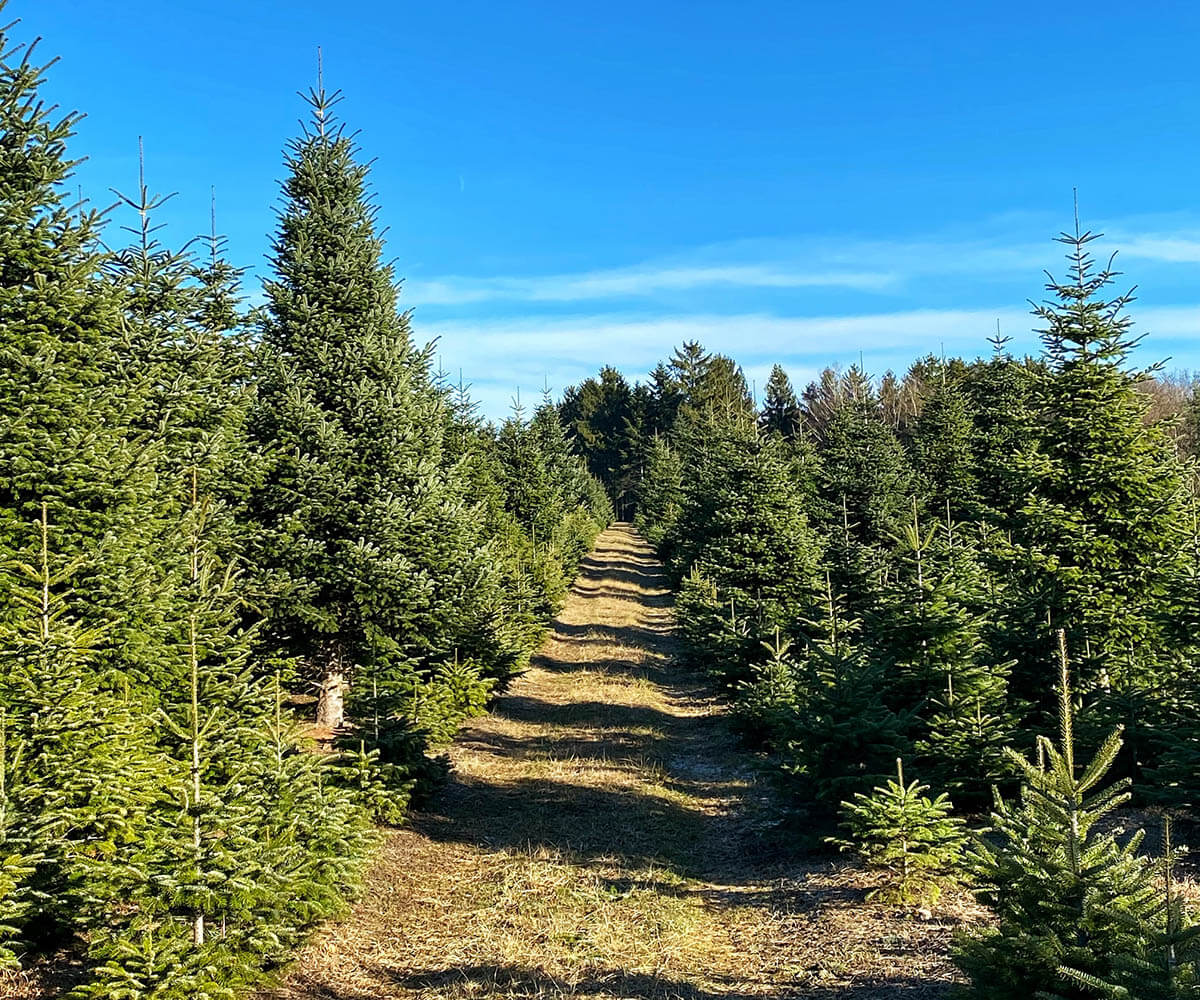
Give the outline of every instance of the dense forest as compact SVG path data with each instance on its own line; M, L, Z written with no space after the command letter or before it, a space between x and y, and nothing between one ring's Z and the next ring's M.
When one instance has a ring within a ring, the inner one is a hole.
M463 719L482 710L491 689L522 669L611 508L602 488L573 453L555 407L547 402L496 427L481 421L467 391L431 368L431 350L415 342L366 197L367 167L331 110L337 95L311 92L309 126L289 146L264 308L249 310L216 230L177 249L158 242L154 197L144 181L106 217L67 195L75 115L59 116L38 97L44 73L31 48L0 35L0 580L0 960L68 946L86 953L76 997L229 997L287 956L315 922L340 910L371 851L374 822L395 823L438 773L438 755Z
M143 178L107 212L70 195L77 114L60 115L39 98L47 67L7 29L0 31L0 817L0 964L16 966L67 952L77 964L71 997L232 999L288 960L310 930L352 899L380 832L436 787L458 728L526 667L598 533L615 517L635 522L672 574L681 670L705 671L728 702L747 754L770 768L799 816L809 850L848 850L879 871L879 899L922 906L956 883L976 891L995 920L960 937L954 956L977 997L1168 997L1200 994L1200 932L1174 885L1175 847L1150 852L1112 817L1131 804L1188 824L1200 803L1200 401L1188 381L1135 363L1129 292L1078 223L1060 237L1067 265L1034 310L1042 353L1014 358L998 333L985 359L921 357L902 375L831 368L798 393L777 365L759 403L735 360L686 342L640 383L611 368L497 424L481 418L467 386L439 372L401 307L368 189L368 166L321 85L307 95L307 125L284 149L284 180L263 305L253 309L217 229L168 245L154 220L162 201Z

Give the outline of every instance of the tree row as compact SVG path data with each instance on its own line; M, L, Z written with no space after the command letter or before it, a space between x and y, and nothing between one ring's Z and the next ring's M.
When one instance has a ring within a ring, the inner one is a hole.
M523 667L611 507L601 487L571 450L556 410L549 402L494 427L478 418L468 392L432 368L430 347L416 343L380 238L364 165L352 140L331 114L337 95L311 92L309 124L290 144L263 308L249 309L216 231L177 250L160 242L153 214L161 204L143 180L113 210L125 233L69 194L76 114L59 115L39 97L45 68L6 31L0 33L0 601L0 962L36 965L63 951L73 960L72 997L230 998L287 958L313 924L342 907L371 852L376 821L395 822L442 768L438 756L463 719L482 710L491 692Z

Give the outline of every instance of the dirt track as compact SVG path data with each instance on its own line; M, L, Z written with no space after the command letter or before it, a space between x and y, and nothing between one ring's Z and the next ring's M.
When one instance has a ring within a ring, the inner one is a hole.
M452 750L454 777L430 809L388 837L362 898L347 919L320 932L281 985L260 1000L369 1000L380 998L579 997L732 998L802 996L857 998L943 996L951 974L944 957L951 921L926 920L862 902L868 883L861 873L826 858L804 863L781 850L771 795L701 680L672 663L670 590L650 549L628 526L616 525L602 535L540 655L487 716L469 727Z

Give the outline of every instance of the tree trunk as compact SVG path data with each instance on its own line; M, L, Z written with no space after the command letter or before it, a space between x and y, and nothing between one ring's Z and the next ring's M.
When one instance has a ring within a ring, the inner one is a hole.
M344 651L337 641L330 641L320 650L316 673L319 678L319 691L316 721L317 726L335 730L339 729L343 726L345 713L344 702L344 695L347 684L347 675Z
M321 679L317 708L316 726L337 730L342 727L344 720L344 700L345 676L339 664L332 663Z

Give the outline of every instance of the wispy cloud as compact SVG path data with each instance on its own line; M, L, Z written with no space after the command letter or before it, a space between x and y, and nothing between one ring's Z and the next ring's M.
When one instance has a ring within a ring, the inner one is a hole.
M747 376L761 387L772 364L780 362L800 385L829 364L847 365L862 360L870 374L879 375L890 369L900 371L925 353L975 357L990 353L989 341L999 322L1002 333L1012 338L1011 349L1019 353L1038 350L1036 321L1025 307L1008 306L992 309L914 310L846 315L791 317L763 313L719 314L537 316L444 323L426 331L439 335L438 351L446 367L456 372L460 366L488 414L503 414L517 390L524 400L533 400L546 384L556 394L606 364L615 364L632 379L643 378L684 340L698 340L710 350L728 354L744 366ZM1137 312L1137 329L1149 333L1138 354L1144 365L1170 357L1173 365L1195 367L1200 361L1200 305L1145 308Z
M976 282L1039 281L1044 269L1054 273L1063 269L1062 250L1049 241L1057 232L1052 220L1004 217L971 232L957 231L886 240L809 237L794 239L748 239L699 247L672 256L628 266L541 275L411 276L405 286L405 304L452 308L490 303L524 303L530 306L666 299L682 291L745 299L757 292L796 290L857 292L898 296L915 293L939 279L969 279ZM1119 220L1097 227L1107 235L1096 247L1098 255L1118 250L1124 259L1171 264L1200 264L1200 224L1175 218Z
M643 378L685 340L699 340L706 348L733 356L753 379L764 378L771 364L781 362L796 378L807 378L827 364L863 361L871 373L880 374L889 368L903 368L921 354L943 352L973 356L988 352L987 339L1000 319L1002 327L1025 345L1032 344L1031 321L1026 310L927 310L839 316L790 317L761 313L736 314L620 315L605 314L454 321L424 329L439 336L438 354L451 372L460 368L486 412L494 416L503 413L517 390L523 399L532 399L547 384L556 395L567 385L593 374L603 364L615 364L632 379Z
M1193 264L1200 263L1200 235L1174 234L1143 234L1130 236L1116 240L1121 255L1125 257L1160 262Z
M763 313L648 316L602 314L564 317L531 316L513 319L456 321L438 324L427 332L436 332L444 349L482 360L505 360L506 364L536 365L544 361L593 363L600 354L622 359L624 364L642 369L654 363L684 340L699 340L709 348L741 358L761 355L812 357L853 354L859 351L902 348L914 352L976 346L983 348L999 317L1003 327L1031 329L1028 311L979 309L975 310L927 310L835 316L788 317Z
M448 276L428 280L414 279L406 283L405 302L418 305L461 305L504 300L547 303L647 297L660 293L685 291L700 288L733 287L751 289L843 288L864 291L878 290L893 284L895 276L885 272L861 271L814 271L783 263L675 266L653 265L544 276L472 278L461 276Z
M922 354L985 355L998 321L1018 352L1039 350L1028 298L1042 298L1042 270L1066 271L1059 249L1050 242L1057 220L1032 220L1021 215L967 231L932 234L905 240L753 239L696 248L689 253L633 266L537 276L448 277L407 283L404 303L432 306L417 313L420 334L439 337L442 360L451 371L462 368L488 413L501 414L517 388L530 399L547 383L555 393L609 363L640 379L684 340L694 340L737 359L752 380L761 382L776 361L802 383L827 364L863 361L873 374L904 369ZM1200 222L1172 217L1112 221L1096 228L1109 234L1096 247L1097 253L1120 250L1128 277L1141 283L1143 299L1131 309L1139 332L1149 333L1135 360L1147 364L1170 357L1172 365L1200 365L1200 306L1192 305L1186 268L1200 263Z

